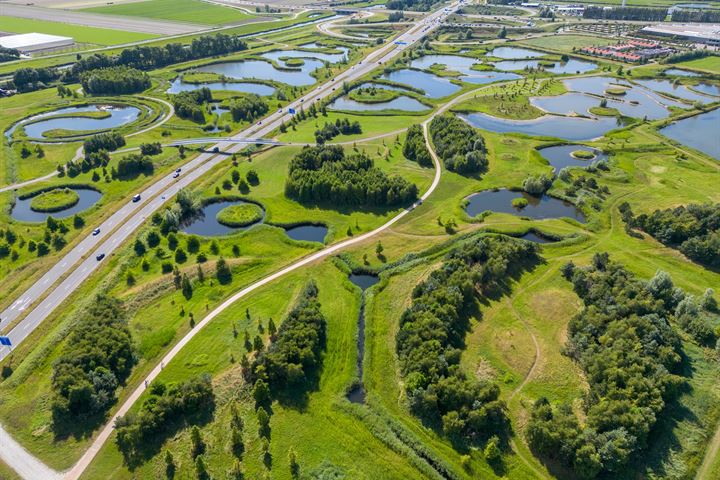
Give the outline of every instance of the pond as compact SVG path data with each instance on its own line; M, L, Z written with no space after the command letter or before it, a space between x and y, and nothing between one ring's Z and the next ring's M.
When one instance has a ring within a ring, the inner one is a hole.
M441 64L446 66L447 70L458 72L463 76L458 79L466 83L477 84L484 84L499 81L515 80L522 77L514 73L502 72L472 70L472 65L480 63L477 59L455 55L426 55L412 61L410 66L414 68L425 70L429 69L433 64Z
M537 150L543 158L547 160L552 167L557 171L567 167L586 167L595 161L608 161L608 155L596 149L582 145L561 145L542 148ZM579 150L593 153L595 158L586 160L574 157L572 153Z
M420 111L427 110L431 108L414 98L402 95L389 101L383 102L371 103L359 102L346 97L340 97L327 106L332 110L363 111L399 110L408 111Z
M15 124L5 133L9 139L17 127L21 124L29 138L43 138L44 134L50 130L61 129L80 133L90 131L105 130L122 126L136 120L140 114L141 110L133 106L99 105L95 104L76 107L68 107L30 117ZM59 115L65 115L78 114L98 111L107 111L111 116L104 118L78 117L72 117L52 118ZM47 117L47 120L40 120Z
M487 190L470 196L465 210L469 216L473 217L487 210L500 213L505 213L528 217L534 219L545 219L569 217L584 223L585 218L581 211L571 203L546 195L538 198L523 192L518 192L507 190ZM511 200L522 197L528 201L528 205L521 209L513 207Z
M574 59L570 59L566 62L554 62L552 66L543 67L544 71L556 74L581 74L597 69L597 64L592 62L584 61ZM540 65L541 60L508 60L495 63L494 67L499 70L506 71L519 71L527 68L537 69Z
M181 228L184 233L208 237L225 235L246 230L264 221L264 209L262 218L253 224L242 227L231 227L221 224L217 219L217 214L222 210L230 206L243 204L247 202L237 200L233 201L225 200L211 203L204 206L199 214L185 222Z
M302 66L292 70L281 70L276 68L269 61L259 60L250 60L220 63L202 66L195 69L196 71L214 73L236 79L251 79L272 80L294 86L310 85L315 83L316 79L309 73L323 66L323 62L319 60L307 59Z
M545 53L528 49L516 47L498 47L487 53L486 56L489 56L504 59L514 59L537 58L546 55Z
M79 200L75 205L66 209L55 212L38 212L31 209L32 197L24 199L17 198L11 212L11 217L16 220L26 222L44 222L51 216L57 219L62 219L70 217L91 207L101 199L102 193L96 190L87 188L79 188L58 186L58 188L70 188L78 194Z
M673 123L666 127L661 129L660 133L674 140L703 152L716 159L720 160L720 135L718 135L720 122L720 109L716 109L709 112L683 119Z
M557 242L555 240L538 234L533 231L530 231L518 237L516 237L524 240L536 243L544 244Z
M482 113L474 113L459 116L474 127L498 133L508 133L512 132L533 135L553 137L573 141L583 141L601 137L609 131L622 126L621 120L613 117L585 118L579 117L568 117L548 115L532 120L514 120L498 118Z
M720 96L720 84L714 84L703 82L696 85L690 85L689 88L707 95ZM711 101L717 101L720 99L714 99Z
M185 83L181 77L177 77L172 83L166 92L172 94L176 94L181 92L198 90L205 87L215 91L234 91L246 93L253 93L262 96L269 96L274 94L275 90L272 86L257 83L247 82L218 82L196 83Z
M327 227L323 225L317 225L307 224L305 225L301 225L290 227L282 227L285 229L285 233L292 239L298 241L303 241L324 243L325 237L328 231Z
M602 99L591 95L576 92L572 92L556 96L544 97L530 97L530 104L547 112L563 115L573 115L592 116L590 108L599 106ZM666 107L640 92L639 93L640 100L627 101L614 97L606 97L606 107L617 109L621 114L629 117L640 118L646 117L651 120L666 118L670 112ZM632 98L636 96L631 94Z
M379 282L379 278L377 275L363 274L354 274L354 273L349 276L349 280L355 285L359 287L362 291L366 290Z
M336 63L346 58L350 50L349 48L343 47L333 47L333 50L338 50L342 53L326 53L314 51L290 50L276 50L260 55L264 58L276 61L279 65L284 65L284 61L280 60L282 58L292 58L315 59L332 63ZM318 48L316 44L308 44L301 46L305 48Z
M694 102L708 103L716 101L714 98L694 92L683 85L679 84L675 84L670 80L664 79L666 80L638 80L637 83L645 87L658 92L663 93Z
M663 71L664 74L670 76L697 77L701 74L694 72L677 68L671 68Z
M422 89L427 97L432 98L441 98L453 94L462 88L452 83L448 80L427 72L409 69L396 70L381 77L397 83L413 86L411 87Z

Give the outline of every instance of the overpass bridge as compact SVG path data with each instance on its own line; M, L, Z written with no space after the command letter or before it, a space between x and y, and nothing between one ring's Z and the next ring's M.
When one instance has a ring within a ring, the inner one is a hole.
M219 143L246 144L278 145L286 145L286 142L281 142L269 139L259 138L248 138L226 137L202 137L200 138L184 139L174 141L165 145L169 147L178 147L182 145L214 144Z

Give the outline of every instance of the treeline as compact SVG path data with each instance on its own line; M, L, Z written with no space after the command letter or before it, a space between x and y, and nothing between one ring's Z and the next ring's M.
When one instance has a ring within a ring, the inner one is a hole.
M599 6L586 6L582 18L591 19L620 20L655 21L663 21L667 15L667 8L622 7L617 7L607 8Z
M704 9L675 9L672 13L671 20L674 22L687 22L710 23L720 23L720 10Z
M115 394L117 387L125 381L135 363L132 341L128 327L125 312L119 300L105 296L98 296L80 315L72 334L68 338L60 356L53 364L52 385L53 396L51 406L53 421L53 429L58 433L69 432L95 415L98 421L116 399Z
M65 83L71 83L79 81L83 72L120 66L125 66L142 70L150 70L173 64L212 56L223 55L247 49L247 43L238 37L224 34L217 34L196 38L188 45L177 43L172 43L161 46L141 46L125 49L118 55L109 56L97 53L80 59L69 69L62 71L56 68L24 69L16 71L12 81L19 91L30 91L46 87L47 83L59 79Z
M619 207L624 220L629 227L639 229L649 234L664 244L678 249L686 256L694 261L712 268L720 268L720 204L691 204L663 210L656 210L652 213L634 216L628 204L625 203Z
M409 127L407 132L403 149L403 155L409 160L417 162L420 165L426 167L432 167L433 163L432 158L426 146L425 139L421 125L415 124Z
M315 134L316 143L321 145L337 136L341 134L345 135L349 135L362 133L362 129L360 124L358 121L350 122L348 118L338 119L334 123L328 122L322 128L315 131L314 136Z
M80 77L80 81L84 91L91 94L105 94L109 95L118 94L127 94L138 93L150 88L151 84L150 78L146 73L130 67L122 66L117 66L84 72Z
M402 10L425 11L429 11L436 2L435 0L389 0L385 5L386 8L392 10Z
M707 50L698 50L696 49L678 53L664 58L660 60L660 63L666 63L671 64L683 62L687 61L706 57L712 55L712 52Z
M538 260L536 244L503 236L481 237L460 245L449 254L440 268L431 273L430 277L416 286L412 294L412 304L402 315L396 341L396 348L411 408L415 414L432 423L441 422L444 433L454 441L465 443L486 439L494 435L504 435L509 427L505 404L499 400L499 388L494 382L480 381L466 375L459 365L465 336L470 327L470 319L479 299L504 293L508 280Z
M269 111L269 107L266 101L256 94L249 94L233 101L230 106L230 112L232 117L235 122L243 121L247 121L251 122L264 115Z
M285 195L301 202L329 202L337 206L393 206L414 201L418 193L416 185L398 176L389 176L374 165L373 160L363 153L357 153L347 157L341 145L306 147L291 160L285 187Z
M180 118L191 120L198 123L205 123L205 110L203 106L206 103L212 101L212 93L210 89L205 86L197 90L182 92L173 96L172 100L175 112Z
M18 50L10 48L0 47L0 63L19 59L20 53Z
M486 147L483 139L477 131L465 122L450 113L434 117L430 124L430 134L438 156L442 159L447 169L461 174L467 174L481 172L487 169Z
M276 334L272 336L270 346L258 354L247 373L250 381L256 384L260 381L268 385L271 391L305 385L310 381L321 365L322 354L326 346L326 332L327 324L321 310L321 305L318 299L318 289L315 283L311 281L305 287L296 305L282 323Z
M116 444L128 465L134 465L143 459L144 452L158 446L168 436L172 433L173 427L178 427L187 422L193 423L209 416L216 404L210 376L206 374L179 383L166 385L158 381L151 383L149 393L143 402L137 414L131 412L115 421Z
M597 253L588 268L579 268L570 262L562 268L563 276L572 282L574 290L586 307L570 321L564 353L576 361L583 370L590 389L584 394L583 421L578 420L569 403L553 409L546 399L541 398L534 405L526 434L530 448L539 455L557 460L573 470L577 478L591 479L603 474L608 478L619 477L633 456L648 446L649 435L666 404L679 390L684 380L673 372L678 371L682 356L680 339L668 321L684 294L673 285L668 275L661 271L649 282L641 281L620 265L610 261L607 253Z

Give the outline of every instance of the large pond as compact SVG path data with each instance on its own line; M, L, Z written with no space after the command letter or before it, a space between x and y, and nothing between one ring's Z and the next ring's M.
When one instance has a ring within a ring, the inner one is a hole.
M674 140L703 152L719 160L720 160L720 108L715 110L677 121L660 130L662 134Z
M571 203L546 195L539 198L530 195L524 192L518 192L507 190L488 190L471 195L468 199L468 203L465 210L469 216L473 217L489 210L494 212L518 215L536 219L544 219L570 217L584 223L585 218L581 211ZM511 200L522 197L528 201L528 205L522 209L513 207Z
M355 101L347 97L341 97L332 102L328 107L332 110L363 111L399 110L406 111L422 111L432 108L413 98L403 95L386 102L368 103Z
M32 198L21 199L17 198L11 212L11 217L16 220L26 222L44 222L51 216L57 219L63 219L72 216L89 208L99 201L102 195L99 191L87 188L80 188L66 187L70 188L78 194L79 200L75 205L66 209L55 212L38 212L31 209ZM61 186L60 188L67 188Z
M122 126L136 120L141 112L139 108L133 106L93 105L64 108L31 117L15 124L6 133L7 138L11 137L18 126L22 125L29 138L42 138L47 131L61 129L79 133L88 131L105 130ZM70 115L99 111L106 111L110 114L107 118L76 117L66 116L59 118L52 118L59 115Z
M422 89L427 97L434 98L441 98L452 94L458 91L461 87L452 83L448 79L440 77L430 73L417 70L407 69L402 69L387 74L382 77L394 82L411 86L417 88Z
M472 58L455 55L427 55L411 61L410 67L425 70L429 69L432 65L437 64L445 65L447 70L458 72L463 76L458 78L464 82L474 84L484 84L499 81L515 80L522 77L516 74L506 72L484 71L473 70L471 66L480 62Z
M341 53L326 53L314 51L296 50L276 50L263 54L262 57L273 60L282 65L284 65L284 61L280 58L292 58L315 59L332 63L336 63L346 58L350 50L345 47L337 47L332 50L339 50ZM313 48L317 47L317 44L307 44L302 46L304 48Z
M554 62L552 66L548 66L542 67L544 71L556 74L582 74L597 69L597 64L592 62L584 61L574 59L570 59L566 62ZM528 69L538 69L541 64L541 60L508 60L495 63L494 67L499 70L506 71L518 71Z
M175 94L182 92L198 90L205 87L211 90L219 91L223 90L228 91L234 91L246 93L253 93L262 96L269 96L274 94L275 88L263 84L248 82L218 82L196 83L185 83L180 76L172 82L170 88L165 92Z
M670 76L696 77L700 76L700 74L695 72L690 71L676 68L671 68L663 71L664 74Z
M707 103L717 101L717 99L694 92L683 85L679 84L675 84L670 80L664 79L662 80L638 80L637 83L645 87L661 93L663 93L694 102Z
M328 231L327 227L323 225L317 225L308 224L285 228L285 232L291 239L299 241L304 241L324 243L324 241Z
M613 117L588 118L547 115L533 120L514 120L498 118L482 113L473 113L459 116L475 127L498 133L508 133L512 132L565 139L571 141L582 141L602 137L605 133L622 125L621 121Z
M541 156L548 161L550 165L558 171L567 167L586 167L595 161L608 161L608 155L596 149L582 145L561 145L537 149ZM596 157L586 160L574 157L572 153L579 150L592 153Z
M185 233L208 237L225 235L248 229L259 223L262 223L264 219L264 209L262 218L253 224L242 227L231 227L221 224L217 219L217 214L227 207L248 203L243 201L220 201L218 202L210 203L204 206L199 214L193 217L182 226L182 231Z
M524 48L514 47L497 47L485 55L503 59L516 59L537 58L546 55L545 53Z

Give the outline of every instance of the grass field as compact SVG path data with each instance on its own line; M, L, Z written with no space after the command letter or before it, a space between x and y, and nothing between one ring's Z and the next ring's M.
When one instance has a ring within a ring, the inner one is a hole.
M602 46L617 43L617 39L599 37L597 36L568 34L566 35L555 35L539 37L520 41L522 45L538 47L552 51L565 52L569 53L576 49L589 46Z
M106 46L128 43L157 38L159 35L91 27L39 20L0 16L0 31L19 33L25 33L38 32L48 34L72 37L76 43L92 44Z
M201 24L217 25L241 22L253 17L240 10L229 7L225 7L197 0L150 0L146 1L82 9L87 12L107 14L179 21Z
M693 60L675 64L673 66L686 68L714 74L720 74L720 56L709 56L707 57Z

